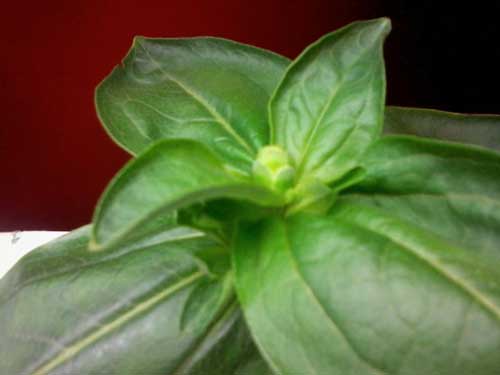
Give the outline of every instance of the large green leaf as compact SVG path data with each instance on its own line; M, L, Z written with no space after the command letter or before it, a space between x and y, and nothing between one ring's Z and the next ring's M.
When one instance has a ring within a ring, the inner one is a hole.
M471 147L407 136L388 136L376 143L365 156L363 167L366 171L365 180L342 197L343 201L359 202L376 206L450 240L457 245L478 253L485 257L492 257L500 261L500 154L475 147Z
M397 374L414 375L429 374L452 375L460 374L493 375L500 371L500 264L458 247L413 225L372 207L344 203L336 205L330 216L308 216L299 214L288 219L278 218L241 226L235 241L234 263L236 274L236 289L252 334L261 351L276 372L283 374L335 374L350 375Z
M477 115L453 113L429 109L394 107L387 107L385 112L384 129L384 133L395 134L407 134L433 138L477 145L490 148L500 151L500 115Z
M134 39L133 47L121 66L116 67L96 90L96 104L99 116L109 134L124 148L134 154L141 152L152 142L162 138L185 138L194 139L207 145L243 172L249 172L252 159L258 149L268 143L267 103L270 96L289 62L286 58L264 50L227 40L214 38L156 39L138 37Z
M203 375L238 374L250 366L266 368L252 343L232 291L232 277L228 270L227 254L199 232L185 228L175 228L145 242L132 244L113 252L92 253L87 250L90 228L85 227L29 253L0 281L0 374L131 374L178 374ZM260 375L258 371L246 373Z
M382 128L385 93L385 77L382 48L383 41L390 29L390 20L384 19L354 23L323 37L309 47L291 64L271 100L270 106L271 142L279 145L288 151L298 170L298 176L314 176L327 183L337 179L357 165L359 158L368 146L379 134Z
M264 205L281 204L281 198L261 187L233 176L216 156L204 146L192 140L163 140L158 142L127 165L112 181L98 204L94 217L94 227L91 247L96 250L117 245L142 236L164 230L173 212L177 209L189 206L197 202L218 198L232 198L250 201Z

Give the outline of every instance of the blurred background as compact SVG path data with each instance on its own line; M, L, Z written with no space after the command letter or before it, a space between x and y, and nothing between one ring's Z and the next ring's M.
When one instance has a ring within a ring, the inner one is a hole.
M179 1L135 0L49 0L26 2L16 1L3 3L0 18L0 104L1 114L0 137L0 231L23 229L68 230L89 222L96 201L111 177L130 157L111 142L99 125L94 109L93 92L95 87L125 55L135 34L153 37L176 37L210 35L228 38L266 48L293 58L306 46L322 35L355 20L386 16L392 18L393 30L387 41L385 51L388 79L388 104L395 105L426 107L467 113L500 113L500 44L499 3L491 1L468 2L464 5L435 1L414 1L256 0L244 2L215 0L185 0Z

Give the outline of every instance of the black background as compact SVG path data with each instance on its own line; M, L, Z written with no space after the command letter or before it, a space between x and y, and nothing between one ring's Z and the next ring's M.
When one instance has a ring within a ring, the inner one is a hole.
M388 42L386 53L388 77L388 103L393 104L436 108L459 112L500 113L500 84L500 4L494 1L457 2L437 1L388 1L383 3L383 11L392 18L394 31Z

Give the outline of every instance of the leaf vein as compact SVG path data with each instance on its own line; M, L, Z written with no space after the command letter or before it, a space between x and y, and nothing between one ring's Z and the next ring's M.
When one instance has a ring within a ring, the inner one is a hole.
M253 156L255 155L255 150L236 132L225 118L218 112L213 108L198 94L191 88L184 83L175 78L171 76L141 43L137 41L137 45L140 46L149 58L168 79L177 85L200 104L216 121L215 122L217 123L228 133L248 152Z
M288 231L285 224L283 226L287 252L291 261L296 272L297 277L301 280L305 287L307 293L320 309L320 310L330 324L330 328L337 334L339 335L352 351L359 359L362 363L368 366L373 371L377 374L382 375L386 373L372 364L368 359L364 358L358 350L354 346L347 337L346 335L334 321L328 313L318 297L316 295L311 287L307 282L293 253L291 249L291 244L289 238Z
M387 233L379 232L369 227L353 221L344 218L339 220L341 220L354 226L363 229L386 239L396 245L398 249L407 253L420 260L421 261L437 273L440 274L452 284L456 286L471 297L475 302L500 321L500 309L491 301L472 285L469 285L466 280L462 280L460 276L455 274L451 271L446 269L446 267L437 260L423 254L417 249L395 237Z
M92 332L58 353L57 355L35 370L32 375L43 375L48 374L54 369L69 360L106 335L114 331L136 317L141 313L150 309L176 292L190 285L205 274L200 271L196 271L183 279L150 297L145 301L138 304L124 314L104 325L99 327L96 331Z

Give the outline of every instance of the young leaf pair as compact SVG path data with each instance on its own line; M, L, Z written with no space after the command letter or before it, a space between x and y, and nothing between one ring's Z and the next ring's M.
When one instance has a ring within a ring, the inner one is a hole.
M266 51L220 39L136 39L129 55L97 89L97 112L110 135L136 157L114 178L98 205L92 227L83 228L25 257L0 283L0 325L7 328L0 342L0 372L47 374L65 373L278 374L497 374L500 367L500 154L488 149L408 136L381 136L384 112L385 82L382 43L390 28L388 19L354 23L318 40L293 62ZM463 117L437 112L391 108L386 110L389 133L409 132L463 141L454 129L488 129L490 134L500 134L498 117ZM491 147L491 137L476 137L471 142Z
M164 225L153 224L157 218L197 202L220 198L244 200L263 206L284 208L286 214L307 210L328 209L336 193L357 181L362 173L359 160L368 147L381 133L384 107L385 83L382 43L390 28L387 18L350 25L321 39L306 49L302 55L285 70L287 63L285 59L260 50L216 39L166 40L150 40L136 39L133 51L125 61L125 67L116 69L97 91L97 102L100 116L109 131L121 145L140 156L129 164L114 180L101 200L95 215L93 248L97 249L125 241L147 227L146 231L162 230ZM149 145L161 137L163 141Z

